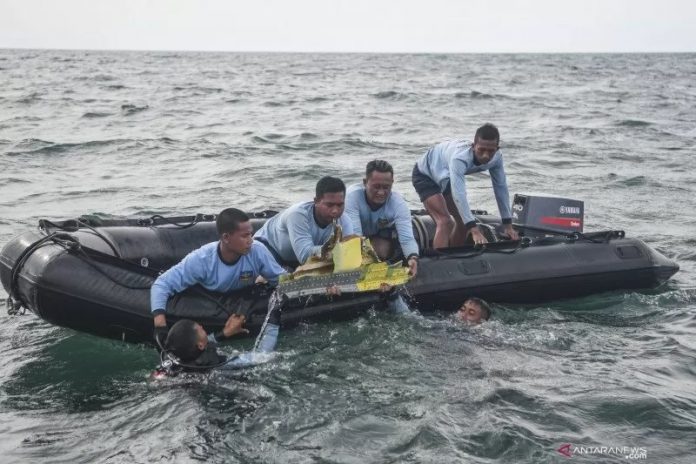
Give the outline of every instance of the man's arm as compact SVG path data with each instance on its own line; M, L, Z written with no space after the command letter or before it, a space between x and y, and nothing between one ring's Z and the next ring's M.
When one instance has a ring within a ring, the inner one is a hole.
M179 263L157 278L151 288L150 298L151 302L151 311L154 317L154 323L155 327L166 327L166 319L165 315L168 299L174 294L180 292L196 283L203 281L205 273L205 268L204 263L200 257L194 251L188 255Z
M286 273L286 271L275 259L269 250L264 246L260 244L258 256L260 273L272 286L277 285L279 276Z
M419 256L419 249L413 233L413 228L411 214L409 207L403 198L400 197L396 198L395 211L396 209L395 226L404 257L408 257L412 255Z
M503 224L507 224L511 223L511 215L510 198L506 178L502 156L501 152L498 162L493 166L489 170L494 193Z
M312 256L319 256L321 253L321 245L315 245L310 231L311 226L309 221L312 220L300 211L296 211L288 216L287 223L288 233L292 248L297 259L300 264L304 263Z
M232 370L249 367L266 362L271 359L271 352L275 349L277 342L279 330L279 325L268 323L261 337L257 351L250 351L241 353L230 360L219 368L223 370ZM209 335L209 341L219 342L238 333L245 332L241 327L244 322L244 316L232 315L228 320L221 335Z
M342 230L342 235L345 237L351 235L357 234L354 227L352 222L348 216L345 213L339 218L339 222L341 226ZM358 220L359 222L359 217Z
M364 190L358 190L346 196L345 210L344 214L348 219L352 226L352 233L361 236L363 235L362 226L360 216L360 195L364 195ZM344 235L350 235L344 232Z

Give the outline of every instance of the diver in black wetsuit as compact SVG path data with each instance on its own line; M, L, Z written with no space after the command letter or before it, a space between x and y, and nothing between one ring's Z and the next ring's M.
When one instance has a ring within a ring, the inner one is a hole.
M184 319L174 324L169 332L163 347L162 363L155 372L154 377L174 376L181 372L206 372L212 369L232 370L251 366L268 361L271 357L270 351L275 344L277 336L277 329L269 324L259 342L257 350L240 353L229 359L217 351L218 343L239 334L249 332L243 326L245 319L244 315L233 314L228 319L223 329L215 334L207 334L201 325L193 321Z

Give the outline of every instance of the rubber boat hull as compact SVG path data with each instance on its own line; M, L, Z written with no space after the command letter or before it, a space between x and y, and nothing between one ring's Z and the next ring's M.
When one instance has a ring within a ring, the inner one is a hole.
M149 304L149 288L159 273L177 263L190 251L217 239L213 216L197 216L182 224L182 218L154 220L92 221L41 222L38 230L28 231L7 243L0 254L0 280L11 298L10 309L20 304L50 323L103 337L131 342L151 341L152 319ZM417 277L406 286L407 293L421 311L456 309L467 297L477 296L492 302L533 303L583 296L604 291L652 288L664 283L679 269L678 265L639 240L618 234L602 233L571 237L562 236L537 238L528 243L504 242L491 243L484 250L467 247L440 252L428 249L435 228L429 217L414 215L414 231L422 253ZM247 292L219 294L195 287L169 300L167 311L170 324L181 318L192 318L202 323L208 331L220 329L229 315L245 303L250 314L246 325L253 333L259 329L266 314L267 296L250 297ZM287 327L306 321L349 318L380 304L380 294L356 293L331 298L322 296L289 301L282 311L282 326ZM478 216L485 223L495 225L497 217ZM261 218L252 221L256 230L266 220Z

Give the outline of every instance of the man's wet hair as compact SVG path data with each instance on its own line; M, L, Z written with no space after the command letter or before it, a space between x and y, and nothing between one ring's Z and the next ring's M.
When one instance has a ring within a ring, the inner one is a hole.
M341 179L329 176L324 176L316 183L315 199L321 199L325 193L345 193L346 189L344 182Z
M189 362L195 360L201 353L197 345L198 341L198 337L194 321L184 319L175 323L169 331L165 343L165 349L173 354L183 362Z
M478 128L475 134L475 140L492 140L498 142L500 141L500 136L499 131L497 127L491 123L485 123L484 125Z
M366 170L366 179L375 171L383 173L389 173L394 174L392 165L386 161L382 160L373 160L367 163Z
M471 297L467 299L467 300L477 305L481 308L482 315L482 319L487 321L491 318L492 311L488 303L484 300L480 298L476 297Z
M249 221L249 216L241 210L234 208L227 208L220 212L217 218L216 223L217 232L219 236L223 235L225 233L232 233L239 229L240 224Z

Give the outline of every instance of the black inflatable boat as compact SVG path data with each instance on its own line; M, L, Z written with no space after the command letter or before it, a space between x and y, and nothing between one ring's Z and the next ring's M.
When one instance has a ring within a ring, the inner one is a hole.
M186 217L110 220L88 217L60 222L40 221L38 230L29 231L6 243L0 255L0 279L9 296L7 309L12 313L27 308L48 322L105 337L132 342L151 341L152 321L149 305L149 288L159 273L175 264L189 252L206 243L217 240L213 214ZM522 226L520 230L528 235L519 241L496 241L495 229L498 219L478 212L477 216L492 243L483 248L467 247L443 250L429 249L435 226L427 215L413 213L414 232L422 253L417 277L408 283L405 289L420 311L456 309L468 296L477 296L493 302L530 303L580 296L611 290L651 288L662 284L678 271L678 265L637 239L626 238L621 230L586 233L541 230ZM195 318L210 330L219 330L230 313L245 305L252 310L246 326L253 331L258 330L266 313L268 295L249 291L223 295L194 287L170 300L167 310L170 323L180 318ZM286 302L282 315L282 326L326 318L345 318L376 305L381 297L375 293L353 293L331 298L316 295ZM253 215L254 228L258 229L273 211Z

